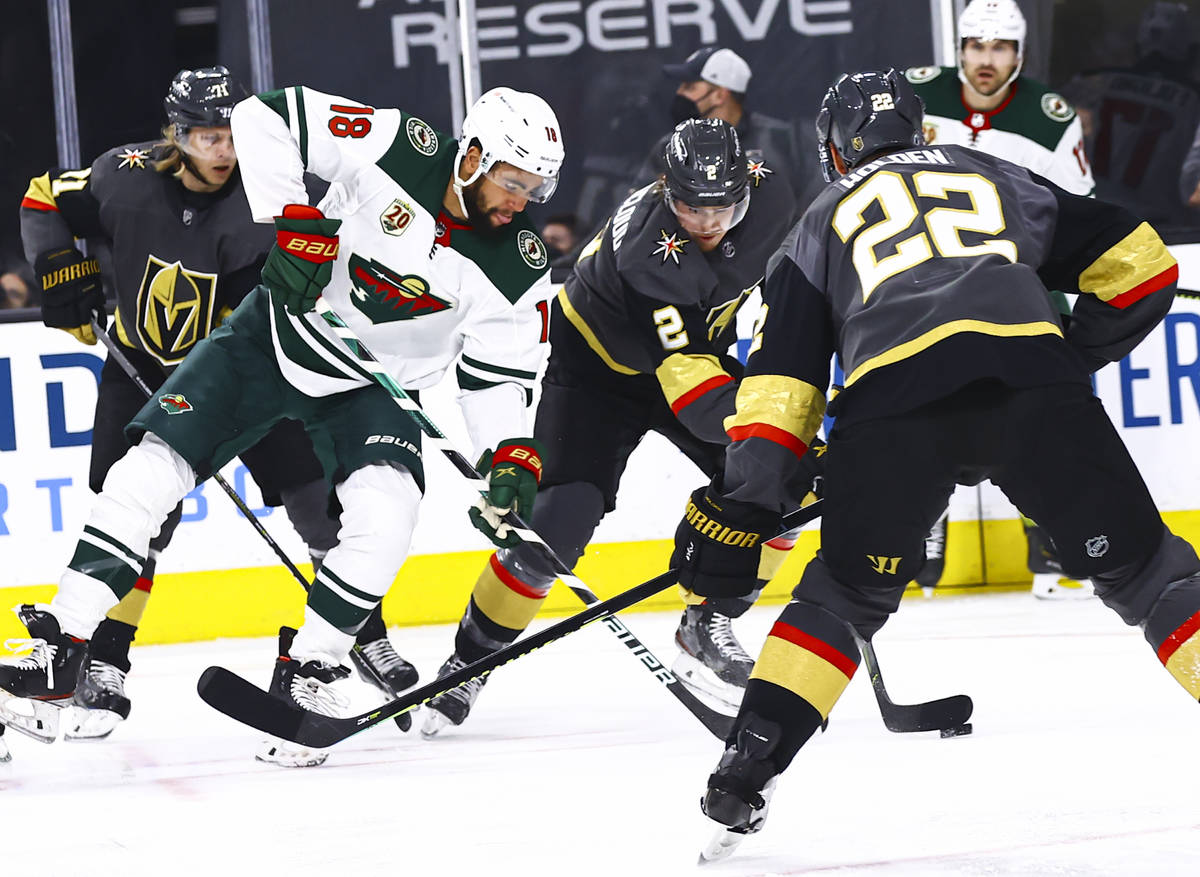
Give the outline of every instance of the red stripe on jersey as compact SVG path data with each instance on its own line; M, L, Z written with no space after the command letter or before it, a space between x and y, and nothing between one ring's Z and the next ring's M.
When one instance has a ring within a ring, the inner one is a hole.
M1178 280L1178 264L1176 264L1145 281L1132 289L1109 300L1108 304L1119 309L1125 308L1148 295L1163 288L1169 284Z
M754 437L761 438L780 444L792 452L799 458L803 457L809 447L792 433L778 427L763 422L732 427L726 431L732 441L739 441Z
M1160 661L1165 665L1176 651L1192 636L1200 630L1200 610L1188 619L1166 638L1157 651L1157 655Z
M848 679L852 677L857 669L858 663L831 645L784 622L777 620L768 635L784 640L813 653L829 663L845 675Z
M707 379L675 400L671 407L673 413L677 415L686 407L711 390L724 385L733 381L732 375L722 374Z
M151 579L144 577L140 577L135 581L134 589L149 593L151 592L153 583Z
M542 590L536 589L522 582L514 576L499 562L495 553L489 557L489 562L494 573L505 586L516 593L527 598L540 600L545 598L549 589Z
M22 199L20 206L25 208L43 211L50 211L59 212L59 208L54 204L50 204L32 199L27 196Z

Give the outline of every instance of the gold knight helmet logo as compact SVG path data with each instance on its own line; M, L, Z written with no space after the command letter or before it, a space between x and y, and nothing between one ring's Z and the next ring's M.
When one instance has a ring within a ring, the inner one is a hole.
M164 365L174 365L180 362L194 345L208 335L212 326L217 275L189 270L178 261L168 263L149 254L143 279L138 292L136 323L137 333L144 349Z

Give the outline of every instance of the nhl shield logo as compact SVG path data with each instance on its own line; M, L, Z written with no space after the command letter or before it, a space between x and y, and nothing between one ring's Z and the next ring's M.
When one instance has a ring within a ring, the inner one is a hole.
M419 152L427 156L432 156L438 149L438 137L431 127L422 120L416 117L411 117L407 120L405 128L408 139L412 146Z
M1109 541L1105 535L1100 535L1086 540L1085 545L1085 549L1088 556L1094 558L1098 558L1104 556L1109 549Z
M395 199L381 215L380 220L383 231L387 234L394 236L400 236L408 229L414 217L413 209L410 204L400 199Z
M528 230L523 230L518 233L517 245L522 258L528 266L536 270L540 270L546 267L548 263L548 255L543 243L535 233Z

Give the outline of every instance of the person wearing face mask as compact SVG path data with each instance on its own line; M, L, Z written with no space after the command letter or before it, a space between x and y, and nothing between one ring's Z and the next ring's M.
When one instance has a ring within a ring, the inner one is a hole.
M725 353L734 339L734 315L762 278L768 259L787 233L794 208L792 193L777 178L766 178L755 188L736 129L719 119L688 120L676 127L665 148L664 173L620 203L600 232L588 243L555 300L550 319L551 350L534 427L534 438L547 449L540 495L528 521L568 565L579 559L603 516L615 509L619 484L629 456L649 431L659 432L710 478L728 440L724 419L733 412L740 365ZM537 549L512 537L481 570L455 637L455 647L439 674L445 676L515 640L535 617L556 578L552 567ZM685 609L675 637L681 653L673 669L684 684L735 708L748 680L752 660L732 633L731 621L752 605L754 594L747 599L699 601ZM465 721L485 681L478 678L430 700L422 733L429 738ZM764 549L761 579L771 578L791 543L780 538ZM809 488L798 486L797 506Z
M711 46L694 51L683 63L663 65L663 75L678 84L670 105L671 123L677 124L687 119L721 119L736 129L748 161L761 172L785 180L797 198L797 215L819 192L824 184L815 161L800 147L795 127L789 122L745 108L746 95L752 75L751 67L741 56L727 48ZM664 150L672 132L668 132L657 141L631 182L638 187L644 185L665 171ZM812 125L805 121L801 128L806 131Z

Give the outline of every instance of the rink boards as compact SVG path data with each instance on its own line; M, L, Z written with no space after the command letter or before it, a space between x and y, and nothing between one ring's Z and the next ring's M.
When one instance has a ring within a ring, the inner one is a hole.
M67 334L29 323L0 325L0 607L49 598L93 501L87 483L90 430L103 347L82 347ZM208 481L184 500L184 519L162 560L139 642L161 642L268 634L281 623L298 622L303 605L300 588L216 484ZM1200 301L1179 298L1167 318L1132 355L1096 374L1096 387L1173 530L1200 542L1200 462L1192 449L1200 445ZM652 434L630 459L617 508L602 524L578 572L602 596L651 577L663 569L686 494L704 479L667 443ZM470 486L436 454L426 457L429 485L409 560L384 604L387 619L396 625L456 621L488 552L487 542L469 525L465 510L474 495ZM1014 509L994 487L960 488L953 499L945 585L1027 583L1024 542ZM284 550L299 565L306 555L281 509L264 508L253 481L236 461L223 472ZM454 401L455 387L443 386L421 394L430 414L466 455L473 455ZM815 526L805 533L767 595L782 600L818 544ZM1192 246L1179 248L1182 287L1196 289L1200 284ZM547 611L570 611L578 602L566 589L551 596ZM0 611L0 638L21 632L14 616ZM670 591L645 608L678 606Z

